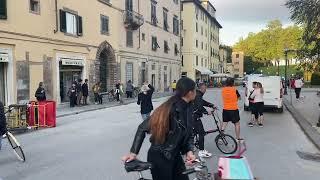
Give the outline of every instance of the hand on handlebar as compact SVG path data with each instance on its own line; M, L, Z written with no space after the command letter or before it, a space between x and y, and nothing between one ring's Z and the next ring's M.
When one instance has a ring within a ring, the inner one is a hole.
M190 151L186 154L186 165L188 166L192 166L194 163L196 159L196 156L192 153L194 152Z
M137 157L137 155L133 153L131 153L122 157L122 161L127 162L129 162L136 159Z

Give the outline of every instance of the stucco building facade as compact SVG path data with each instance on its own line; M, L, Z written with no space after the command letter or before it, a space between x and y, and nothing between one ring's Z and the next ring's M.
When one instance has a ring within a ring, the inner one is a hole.
M212 4L207 0L184 0L180 3L182 3L181 13L182 21L182 37L181 41L182 47L182 59L183 63L182 70L182 76L186 76L191 78L195 80L208 80L211 74L215 72L219 72L219 31L222 27L216 19L215 16L216 10Z
M232 53L232 57L233 73L234 77L240 77L240 78L244 77L244 53L242 52L234 52Z
M141 85L144 81L148 81L154 85L157 91L165 91L173 79L178 79L181 73L180 42L180 30L179 26L180 16L179 12L180 6L179 1L166 1L102 0L85 0L81 1L71 0L58 1L54 0L29 0L25 1L11 0L0 0L0 98L6 105L20 102L24 100L35 100L34 94L39 82L44 82L48 99L55 99L58 103L68 101L67 91L73 81L80 79L89 79L89 86L92 87L94 83L101 81L105 91L112 89L118 79L124 83L131 79L136 86ZM167 17L166 26L163 17Z

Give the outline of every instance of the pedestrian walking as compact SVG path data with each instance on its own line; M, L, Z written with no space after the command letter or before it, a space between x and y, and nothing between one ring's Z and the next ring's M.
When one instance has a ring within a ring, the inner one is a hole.
M258 82L253 82L252 84L253 90L251 90L249 96L248 95L249 104L249 108L251 111L251 119L249 123L248 124L249 127L253 127L253 126L256 122L255 113L256 115L256 109L254 104L255 102L254 103L254 98L253 98L250 96L254 93L257 83Z
M85 79L85 81L83 85L82 84L82 89L83 101L83 105L88 105L87 100L89 92L88 83L88 79Z
M94 98L95 104L96 104L100 103L100 95L99 95L101 87L101 83L99 82L95 84L92 88L93 94L94 92Z
M121 81L119 80L117 84L115 86L116 90L115 90L117 102L118 101L119 103L120 99L120 91Z
M77 90L76 88L77 82L73 82L72 84L72 88L71 86L68 92L68 94L70 101L70 107L73 107L71 108L75 107L75 106L77 102Z
M257 120L258 124L259 127L263 127L263 120L264 102L264 90L261 83L259 82L257 82L254 88L254 90L252 94L251 93L250 98L254 99L254 107L255 111L254 112L255 120Z
M296 98L297 101L300 101L300 98L301 90L304 84L300 76L298 76L295 81L294 83Z
M176 81L175 79L171 85L172 91L175 92L176 88Z
M236 140L240 141L244 140L240 137L240 118L238 104L238 100L241 98L239 93L237 89L235 88L234 83L234 79L232 78L227 78L226 82L226 86L222 88L223 108L223 117L222 130L223 132L226 128L228 124L228 122L232 122L234 124L235 128Z
M129 80L126 85L126 92L127 98L133 98L133 95L134 87L131 80Z
M40 81L39 86L36 91L35 94L35 96L37 100L37 101L41 102L39 101L46 101L46 93L44 87L43 82L41 82Z
M194 102L194 117L193 115L194 123L194 128L195 132L199 135L199 149L198 156L208 158L212 156L213 155L206 150L205 151L204 138L206 134L201 119L203 116L203 114L209 114L212 112L207 112L207 111L204 107L204 106L212 108L215 106L213 104L208 102L203 99L203 95L205 94L207 89L207 85L203 83L200 83L199 86L199 90L196 91L196 96Z
M6 118L4 110L4 106L2 102L0 100L0 149L1 151L2 143L2 136L7 132L6 125Z
M152 97L154 91L154 87L151 85L147 83L143 83L145 84L141 87L141 93L138 94L138 99L137 104L140 105L141 109L141 115L143 120L147 120L149 118L152 111L153 110Z
M76 105L80 106L81 104L81 100L83 95L82 90L82 79L78 79L78 81L76 85L76 94L77 96Z
M151 133L151 139L150 137L151 145L148 152L147 161L153 164L151 171L153 180L189 180L188 175L182 174L186 169L185 162L188 165L192 165L192 163L196 158L193 153L193 138L192 133L193 129L192 125L193 117L192 119L193 108L191 102L195 99L196 93L196 85L194 81L188 78L181 78L177 84L176 94L156 109L152 115L150 120L143 121L139 126L130 151L130 154L123 157L122 161L129 162L136 159L145 137L146 133ZM185 161L183 159L181 155L186 155Z

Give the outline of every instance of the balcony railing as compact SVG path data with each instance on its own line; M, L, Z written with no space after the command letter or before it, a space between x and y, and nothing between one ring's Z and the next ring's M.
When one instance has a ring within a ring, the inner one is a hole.
M128 10L124 11L124 24L126 28L132 30L136 30L141 26L144 24L144 19L142 15L138 13L131 11Z

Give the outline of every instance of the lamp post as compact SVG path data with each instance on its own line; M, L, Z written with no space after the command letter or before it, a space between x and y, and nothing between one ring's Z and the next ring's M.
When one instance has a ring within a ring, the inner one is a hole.
M287 67L288 61L287 63L288 59L288 51L290 50L286 49L284 50L285 54L285 84L284 91L284 95L285 95L289 94L287 92L287 83L288 85L287 80Z

